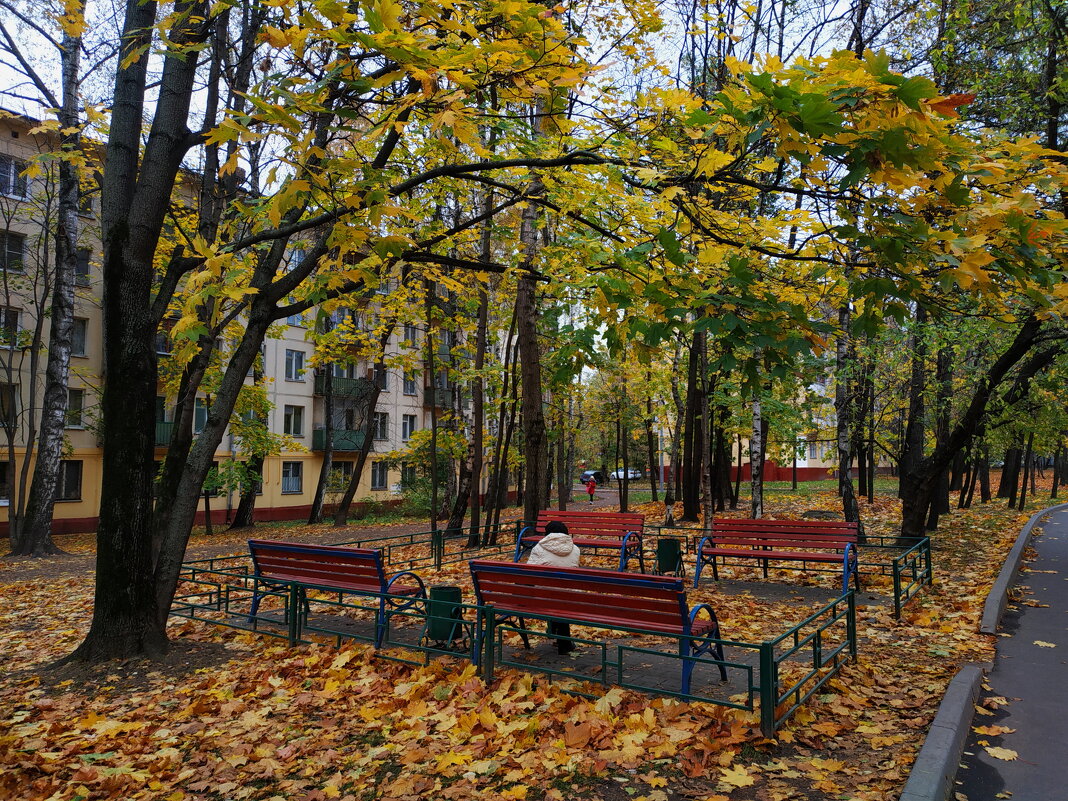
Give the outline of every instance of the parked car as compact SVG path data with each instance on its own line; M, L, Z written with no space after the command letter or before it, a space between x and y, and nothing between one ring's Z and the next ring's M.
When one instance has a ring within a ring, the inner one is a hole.
M581 475L579 481L583 484L587 484L591 478L595 480L598 485L603 485L608 483L608 480L605 474L599 470L586 470Z
M614 471L611 475L611 477L617 480L623 480L624 476L628 480L635 480L640 479L644 476L641 470L634 468L629 468L625 471L621 469Z

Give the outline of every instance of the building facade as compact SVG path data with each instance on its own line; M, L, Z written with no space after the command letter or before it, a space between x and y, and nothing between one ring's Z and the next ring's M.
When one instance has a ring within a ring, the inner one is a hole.
M264 342L262 370L265 388L272 407L266 423L272 432L286 435L287 448L265 460L256 505L256 520L301 519L309 514L323 460L325 437L324 381L332 374L334 487L351 475L364 434L353 394L370 379L381 388L376 410L369 427L374 441L355 497L357 503L398 501L409 466L389 464L384 455L404 449L414 433L430 425L430 404L447 401L442 392L424 388L422 371L375 367L366 363L313 370L314 344L305 318L290 318L280 335ZM0 117L0 506L22 508L33 468L32 446L38 428L48 337L51 276L54 265L55 186L49 174L27 176L26 167L49 148L49 134L35 132L37 121L10 115ZM65 445L53 522L53 533L95 530L100 497L101 447L96 414L103 371L100 244L95 232L100 198L89 189L82 200L83 235L79 255ZM174 402L161 383L156 403L156 459L162 460L174 429ZM422 332L411 324L394 330L386 347L387 363L399 351L421 348ZM208 499L213 522L226 523L240 500L236 490L220 490ZM234 435L228 431L217 451L216 462L246 458L235 451ZM194 414L194 434L206 418L208 398L198 398ZM166 333L161 333L156 346L161 361L172 357ZM0 513L0 525L6 530L9 515Z

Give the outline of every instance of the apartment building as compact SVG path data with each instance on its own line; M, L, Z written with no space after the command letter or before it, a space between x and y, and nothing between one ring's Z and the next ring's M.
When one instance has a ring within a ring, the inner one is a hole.
M356 400L371 380L382 390L370 428L374 442L356 496L357 502L397 500L405 467L389 467L382 455L402 449L414 432L429 426L431 404L448 405L450 393L425 388L421 370L376 369L365 362L316 371L312 369L314 347L305 318L290 318L280 337L267 339L262 350L266 391L273 406L267 423L273 433L285 434L293 446L266 460L256 505L257 520L300 519L308 514L320 472L325 441L325 381L332 379L334 469L343 477L350 476L363 440ZM27 165L50 145L46 134L31 133L38 123L28 118L0 115L0 508L22 503L32 474L32 453L27 464L27 446L37 431L48 341L49 271L53 269L52 236L55 214L55 187L48 174L30 179L23 173ZM99 198L88 190L82 204L84 232L80 249L65 449L55 507L53 532L94 531L100 498L101 444L96 425L102 370L102 334L100 244L95 232ZM162 460L173 431L173 401L161 383L155 434L157 459ZM408 324L391 335L386 354L420 348L422 331ZM213 522L224 524L239 502L237 491L222 491L209 498ZM234 436L228 431L217 451L217 462L245 457L235 451ZM207 399L198 399L194 415L194 433L207 419ZM161 361L171 357L168 339L162 332L156 345ZM0 529L6 531L7 515L0 512Z

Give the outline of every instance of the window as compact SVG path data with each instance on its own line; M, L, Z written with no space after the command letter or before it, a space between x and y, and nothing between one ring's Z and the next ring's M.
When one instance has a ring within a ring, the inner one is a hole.
M8 468L8 462L0 462L0 505L7 505L9 501Z
M19 329L19 310L11 307L0 307L0 344L10 347L14 346L16 342Z
M334 482L338 485L346 486L351 478L354 470L354 462L350 461L333 461L331 465L331 474Z
M74 318L72 322L71 337L71 356L82 357L86 356L87 338L87 332L88 320L83 318Z
M82 468L82 460L61 460L55 495L55 501L74 501L81 500Z
M21 198L27 196L28 183L26 177L20 174L26 167L25 163L8 155L0 155L0 194Z
M301 327L305 326L305 319L303 313L299 313L292 315L287 316L287 323L292 326L299 326Z
M388 466L386 462L378 461L371 464L371 490L386 490L388 487Z
M339 378L354 379L356 376L356 369L354 364L347 364L333 363L333 376Z
M377 387L382 391L388 391L388 372L384 364L378 363L374 367L374 381Z
M94 199L97 189L95 183L86 184L82 183L79 187L78 212L82 215L88 216L93 214Z
M209 408L205 399L201 398L196 398L194 408L193 433L197 435L202 432L206 424Z
M305 355L303 351L286 349L285 354L285 380L290 381L304 381L303 375L304 369L304 359Z
M172 352L168 332L164 330L157 330L155 337L155 346L157 355L170 355Z
M91 250L87 248L80 248L77 252L75 270L75 284L78 286L89 286L90 282L90 270Z
M83 428L84 394L84 390L80 389L68 388L68 397L65 426L68 428Z
M809 443L808 450L808 459L814 460L817 459L817 447L816 443Z
M401 484L403 488L411 488L414 484L416 480L416 468L414 464L410 463L402 463L401 468Z
M298 461L282 462L282 494L298 494L302 493L302 471L303 463Z
M416 395L417 393L416 378L414 373L409 372L405 372L403 376L403 393L406 395Z
M405 414L402 417L402 441L408 441L416 430L417 419L415 415Z
M403 341L405 345L415 347L417 335L415 325L411 323L405 323L403 331Z
M384 412L375 412L373 419L373 440L388 440L388 413Z
M3 230L0 234L0 269L12 272L22 272L25 247L25 235Z
M0 424L6 428L12 428L16 425L17 419L17 385L13 384L0 384Z
M290 436L299 437L303 437L303 418L304 406L285 405L284 410L283 433Z

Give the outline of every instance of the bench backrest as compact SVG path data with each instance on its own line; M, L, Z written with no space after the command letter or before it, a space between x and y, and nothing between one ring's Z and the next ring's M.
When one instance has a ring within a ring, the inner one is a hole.
M520 564L487 560L471 560L470 565L478 603L519 615L530 614L629 626L639 629L674 631L688 624L688 609L683 579L671 576L659 576L584 568L573 568Z
M380 550L342 546L316 545L263 540L249 540L248 544L257 575L265 578L330 587L339 587L370 592L386 592L386 579Z
M808 521L723 518L714 520L711 538L717 545L754 545L787 548L818 548L843 549L846 544L857 545L857 523L841 521Z
M642 533L644 525L644 515L636 513L540 510L534 531L538 534L544 534L546 525L554 520L566 523L571 537L621 537L630 532Z

